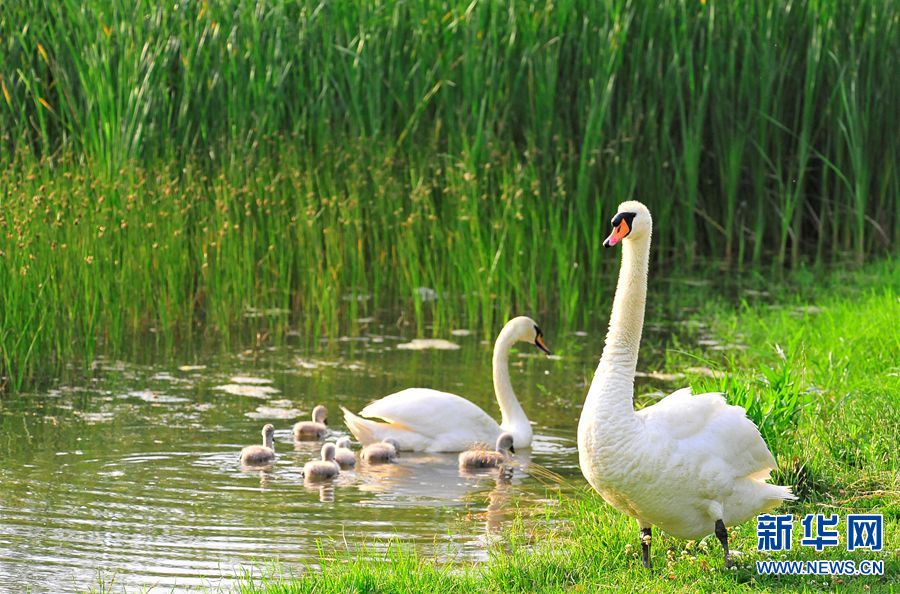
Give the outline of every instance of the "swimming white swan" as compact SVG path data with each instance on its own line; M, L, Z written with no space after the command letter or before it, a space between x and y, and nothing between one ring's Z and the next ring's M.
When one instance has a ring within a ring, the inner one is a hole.
M274 442L274 426L271 424L267 424L262 428L263 446L255 445L244 447L241 452L240 457L241 463L247 465L271 463L275 459Z
M494 468L501 466L509 460L509 454L515 452L513 436L509 433L504 432L498 437L494 451L489 450L484 447L471 449L460 453L458 458L459 468L462 470L471 469Z
M501 411L502 421L499 425L478 406L457 395L425 388L411 388L387 396L368 405L357 416L343 407L345 422L358 441L365 445L391 438L399 444L401 450L436 452L460 452L476 442L494 443L501 432L511 432L517 447L529 448L532 438L531 425L514 392L510 380L508 365L509 350L517 340L531 343L550 355L542 337L542 331L532 319L522 316L510 320L502 329L495 343L492 360L494 389ZM360 417L377 417L387 422L380 422Z
M593 488L612 506L637 519L640 528L644 566L650 567L651 526L655 525L674 536L693 540L714 532L723 546L726 566L730 566L726 526L741 523L780 504L784 499L795 499L789 488L765 483L776 464L761 435L742 407L728 405L721 393L692 395L689 387L675 392L656 404L635 412L633 405L633 385L644 318L652 222L648 209L636 200L622 203L612 221L613 231L603 245L608 248L622 242L622 262L605 347L584 405L578 428L579 459L582 472Z

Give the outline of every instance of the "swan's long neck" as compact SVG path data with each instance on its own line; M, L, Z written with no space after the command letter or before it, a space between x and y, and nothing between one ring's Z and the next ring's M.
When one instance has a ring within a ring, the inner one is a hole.
M508 326L503 329L498 337L494 347L492 365L494 390L501 412L501 428L514 434L514 444L524 448L530 443L531 435L530 423L514 392L510 378L508 361L510 349L516 341L512 329Z
M269 434L268 435L264 434L263 437L263 445L268 448L273 450L274 452L274 440L273 435Z
M634 415L633 396L634 382L645 312L650 241L649 232L644 238L622 241L622 262L605 346L586 401L584 413L612 419L623 419Z

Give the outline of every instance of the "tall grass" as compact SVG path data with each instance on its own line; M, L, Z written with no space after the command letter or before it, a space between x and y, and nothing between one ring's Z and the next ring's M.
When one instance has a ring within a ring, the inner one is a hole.
M0 220L0 350L6 383L19 387L61 360L119 344L151 326L161 342L173 343L201 327L227 334L247 308L286 309L310 336L353 327L353 320L387 306L406 303L421 332L426 323L480 325L487 333L513 311L552 312L563 324L580 323L608 296L615 258L602 258L600 246L616 203L631 196L649 203L656 220L654 257L663 265L710 256L734 267L828 262L891 251L900 231L898 177L898 10L887 0L708 2L477 2L340 4L319 2L90 2L21 0L0 13L0 162L3 166ZM442 299L426 302L416 296L418 286L434 287Z

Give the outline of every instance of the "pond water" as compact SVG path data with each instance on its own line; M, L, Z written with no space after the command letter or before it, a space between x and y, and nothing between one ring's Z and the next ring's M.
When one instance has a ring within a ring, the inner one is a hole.
M0 402L0 591L58 592L85 589L114 577L116 591L154 587L154 591L226 586L243 570L258 573L267 561L277 559L283 569L296 572L320 559L319 547L382 550L392 538L412 543L423 553L449 559L480 559L520 510L528 522L547 522L558 495L583 484L578 465L575 435L580 407L602 347L602 330L557 336L545 327L547 344L560 355L549 358L524 342L510 358L514 388L534 424L535 440L531 450L519 448L512 476L459 474L455 455L403 453L398 464L346 471L332 485L306 487L299 471L305 462L318 456L319 443L294 443L290 427L320 402L329 406L330 441L346 433L338 405L358 410L371 400L409 386L433 387L464 395L498 418L490 377L490 344L464 332L448 333L445 339L461 347L456 350L408 350L408 337L390 336L390 328L374 328L363 337L326 342L316 352L290 345L202 356L168 365L98 361L96 376L80 385L66 385ZM260 443L260 429L266 421L276 425L277 462L271 470L243 470L237 461L241 446ZM640 368L653 370L670 331L647 328ZM639 379L639 391L670 390L683 384L662 377Z

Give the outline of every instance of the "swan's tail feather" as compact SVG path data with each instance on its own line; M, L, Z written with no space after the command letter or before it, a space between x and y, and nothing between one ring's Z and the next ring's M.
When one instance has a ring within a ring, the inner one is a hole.
M777 485L766 484L764 485L767 489L765 495L767 499L765 506L760 512L767 512L773 510L781 505L786 500L797 500L798 498L792 492L790 487Z
M784 486L771 484L765 481L771 478L771 473L773 468L767 467L753 473L746 477L764 490L763 495L768 499L772 499L775 505L784 500L794 500L799 499L792 492L791 486Z
M385 424L363 418L356 415L343 406L341 408L343 412L346 425L359 442L365 446L374 443L381 441L382 437L379 429L383 428Z
M785 500L796 500L799 498L793 494L791 487L789 486L769 485L776 491L778 499Z

